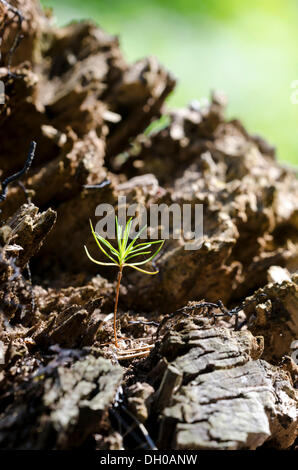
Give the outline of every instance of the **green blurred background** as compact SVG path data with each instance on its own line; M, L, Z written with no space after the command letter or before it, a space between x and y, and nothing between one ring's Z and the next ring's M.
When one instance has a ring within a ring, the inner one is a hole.
M123 51L127 60L132 61L148 55L155 55L178 79L178 85L168 100L169 105L176 107L185 106L190 100L208 97L211 89L223 90L229 98L228 117L240 117L250 132L260 134L277 147L278 158L282 161L298 165L298 104L293 104L291 98L294 91L290 86L298 77L297 42L298 18L298 0L251 0L247 2L236 0L55 0L42 0L43 5L53 7L57 23L63 25L73 20L92 18L110 33L119 35ZM296 102L298 95L298 81L297 83Z

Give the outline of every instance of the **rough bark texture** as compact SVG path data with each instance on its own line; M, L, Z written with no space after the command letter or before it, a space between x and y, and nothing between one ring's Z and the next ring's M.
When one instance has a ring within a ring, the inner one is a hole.
M291 281L284 281L280 283L271 283L260 289L251 297L248 300L260 299L260 293L265 294L264 301L256 300L256 308L252 309L250 305L247 306L246 311L249 327L253 334L260 334L264 337L265 343L265 349L264 356L266 359L275 363L281 359L285 354L290 355L291 344L297 340L298 334L298 279L296 274Z
M1 415L0 430L0 442L1 448L27 449L44 449L48 448L67 449L79 447L91 435L107 427L107 410L114 400L117 389L121 382L122 372L120 367L116 366L112 367L110 362L105 359L88 355L80 359L81 351L70 351L68 356L65 350L45 367L40 367L36 372L32 374L29 367L26 384L14 382L6 391L5 398L8 405ZM28 408L28 403L32 400L32 405Z
M163 448L187 449L254 449L266 442L273 442L277 448L288 448L295 440L297 433L297 394L292 385L289 375L259 358L263 352L262 337L254 337L248 332L235 332L221 328L213 328L202 330L189 322L179 327L179 331L169 332L165 337L161 345L161 356L170 359L163 374L162 381L152 405L160 414L159 442Z
M175 79L153 58L145 58L133 64L125 63L117 40L90 22L82 22L59 28L53 25L36 0L13 0L24 16L21 28L24 38L12 56L10 52L18 28L16 20L4 32L1 45L0 78L5 84L5 104L0 106L0 181L23 167L25 154L31 140L38 142L32 169L19 181L9 185L6 199L1 204L0 255L0 447L12 449L52 449L85 448L108 449L137 448L143 441L143 448L218 449L294 448L297 434L298 320L297 270L298 266L298 185L295 173L276 162L274 149L261 138L249 135L239 121L225 119L225 99L214 92L208 105L200 106L195 102L184 109L169 111L164 106L165 99L175 86ZM88 220L93 217L98 204L105 203L117 207L119 196L126 196L128 204L187 204L204 206L204 235L200 249L187 251L184 238L167 240L156 263L160 273L149 278L134 272L125 272L120 294L119 325L124 336L133 341L119 340L125 348L137 347L141 341L157 343L147 359L118 363L115 348L111 345L112 327L109 315L113 308L116 271L95 268L84 254L84 243L98 259ZM168 125L150 132L143 131L163 114L168 118ZM235 310L239 314L242 331L234 331ZM11 14L1 7L0 20ZM212 315L225 315L213 322ZM220 300L225 304L209 305Z

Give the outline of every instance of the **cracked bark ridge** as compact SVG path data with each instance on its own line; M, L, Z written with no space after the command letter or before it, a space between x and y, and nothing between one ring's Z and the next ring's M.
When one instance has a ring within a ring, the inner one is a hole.
M30 334L33 342L42 348L47 348L51 345L59 344L62 347L72 348L77 347L92 346L95 341L98 330L102 323L104 318L101 307L102 305L102 295L97 291L90 290L90 295L93 299L81 306L69 302L69 306L65 308L58 306L52 309L50 315L41 314L39 321L27 334ZM102 288L101 294L106 292Z
M60 356L56 357L48 364L39 368L29 375L26 381L16 380L6 391L5 396L8 403L6 408L1 405L0 418L0 447L18 449L66 449L75 448L79 446L95 433L109 428L108 417L108 410L114 399L122 378L122 369L103 358L85 354L77 350L61 350ZM32 400L30 410L27 405L28 400ZM31 367L27 366L28 371Z
M255 449L265 443L269 446L284 449L292 445L297 435L297 391L293 387L289 374L259 358L263 351L261 339L247 331L239 332L217 327L202 330L188 320L167 333L160 345L159 352L166 360L165 370L162 375L161 384L154 397L153 408L160 416L159 442L160 448L185 449L210 449L214 450Z

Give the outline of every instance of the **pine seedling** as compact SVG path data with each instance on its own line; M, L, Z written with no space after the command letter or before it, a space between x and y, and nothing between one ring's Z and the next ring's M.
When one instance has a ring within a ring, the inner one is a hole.
M137 244L136 243L141 234L147 229L147 224L142 228L131 242L129 244L129 236L132 224L132 218L130 218L125 227L125 228L119 225L117 215L115 219L118 249L112 246L111 243L94 231L94 230L91 220L90 221L91 231L100 250L111 262L103 262L95 260L90 254L86 246L84 246L87 255L90 260L98 265L109 266L118 266L118 273L114 311L114 334L115 346L119 348L117 337L116 322L120 285L122 277L123 268L128 267L149 275L155 275L160 271L146 271L139 266L144 265L154 259L161 249L164 243L164 240L151 241ZM142 255L151 255L146 260L136 262L128 261ZM151 247L155 244L159 244L158 249L152 254Z

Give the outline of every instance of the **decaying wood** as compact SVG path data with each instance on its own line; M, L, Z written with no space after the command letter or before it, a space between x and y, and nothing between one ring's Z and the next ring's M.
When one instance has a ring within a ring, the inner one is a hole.
M41 252L42 258L34 269L46 270L53 279L57 278L59 266L69 272L96 271L81 251L82 243L92 244L88 221L99 203L117 204L117 195L126 195L129 203L139 202L146 205L164 203L192 204L196 202L204 205L204 240L200 249L188 253L184 248L184 242L174 240L167 245L158 262L161 275L153 280L148 289L147 280L133 273L129 274L127 304L152 310L156 307L172 311L192 299L203 297L211 301L220 299L226 302L241 299L253 290L266 283L268 271L272 265L287 267L291 275L297 268L297 217L298 184L294 174L275 163L274 150L264 140L249 135L239 121L227 121L224 116L226 102L223 96L213 94L209 104L203 106L193 103L187 108L169 113L170 124L164 129L145 137L142 132L150 121L159 116L164 99L174 86L173 78L153 59L145 59L130 66L125 63L119 48L118 40L89 23L78 23L59 29L44 21L33 24L48 38L38 59L31 61L32 70L19 66L20 77L7 77L7 99L0 116L0 136L4 146L0 159L1 168L6 172L21 164L12 143L17 138L20 146L26 146L29 138L38 140L38 157L33 171L24 182L33 195L33 202L40 207L54 206L58 213L57 223ZM4 218L10 215L25 201L22 188L13 187L3 210ZM112 174L118 154L127 149L126 163L120 166L121 176ZM141 186L135 177L153 173L154 184ZM112 181L110 185L97 189L89 189L106 180ZM16 121L26 122L26 126L15 126ZM68 240L68 233L72 233L72 244ZM134 294L135 285L138 289L137 300ZM173 290L172 286L178 284L181 288ZM5 82L5 69L1 72Z
M20 182L12 181L1 204L0 257L0 447L10 449L80 449L86 446L96 449L146 448L177 449L222 449L291 448L297 436L297 382L298 299L297 294L298 242L298 185L295 173L277 163L274 149L262 138L249 135L240 122L225 119L225 98L213 92L208 104L191 103L187 108L172 111L164 109L164 101L176 83L171 74L152 57L126 64L117 39L90 22L79 22L59 29L50 21L37 0L13 0L13 4L24 17L20 25L13 21L1 31L0 79L5 83L5 104L0 106L0 176L1 182L24 166L24 156L32 139L38 143L33 165ZM88 222L101 202L117 207L119 196L126 196L128 204L179 204L204 204L204 236L199 249L186 251L184 238L167 240L156 262L160 275L148 278L133 272L125 272L120 292L118 324L125 338L120 339L124 354L118 358L111 341L113 332L111 314L114 302L115 271L95 269L83 252L84 243L97 258L98 254ZM150 133L144 130L163 113L168 119L168 126ZM216 317L226 311L240 314L237 332L234 316ZM11 48L20 29L24 38L15 50ZM1 7L0 18L8 13Z
M260 334L264 337L265 343L265 348L264 357L271 362L275 363L279 362L284 355L291 355L291 344L297 340L298 336L298 278L295 274L292 280L279 283L271 283L258 290L249 300L257 299L260 293L265 294L264 301L256 301L256 307L252 309L251 304L247 306L246 311L249 329L255 334Z
M154 388L146 382L142 383L138 382L127 388L126 393L127 400L129 409L133 414L140 422L144 422L148 419L150 410L150 399L154 392Z
M7 399L9 406L1 408L0 431L0 448L29 449L45 449L50 447L58 449L75 448L85 441L87 437L109 425L104 422L108 419L107 410L113 401L122 377L122 372L120 367L113 365L107 360L89 355L80 358L82 352L73 350L62 354L45 366L40 365L34 372L29 371L26 383L17 380L8 387L2 401L3 405ZM13 419L11 414L13 410Z
M297 394L287 373L259 358L262 353L262 338L255 338L248 332L238 332L216 327L202 331L188 320L183 327L169 332L162 341L159 352L170 360L165 371L159 388L152 406L160 415L159 443L162 448L187 449L254 449L267 442L279 448L287 448L294 442L297 434Z
M126 173L134 178L141 173L153 173L163 187L160 196L150 198L147 204L161 202L169 204L178 203L182 209L183 204L201 203L204 207L204 237L201 247L193 252L185 251L183 240L169 243L157 262L161 275L158 279L153 279L149 288L143 278L130 274L132 284L137 283L140 306L146 304L150 309L162 305L164 309L174 310L191 299L204 298L210 301L222 300L226 302L241 299L250 292L267 283L268 270L275 265L288 268L290 276L298 269L297 246L297 214L298 186L295 174L287 171L276 162L270 149L248 133L238 121L227 121L224 117L224 102L214 95L208 106L179 110L171 114L169 127L149 136L138 136L125 167ZM179 289L172 288L179 284Z
M16 331L6 322L9 320L22 323L20 332L24 333L23 326L31 326L36 320L35 313L35 302L30 269L28 264L30 259L37 254L43 242L55 223L56 217L55 211L49 209L44 212L39 212L38 208L32 204L25 204L18 210L14 216L7 220L5 225L0 228L0 254L1 260L0 275L1 289L0 293L1 311L3 318L3 322L0 322L0 340L3 334L4 344L7 347L15 336L18 326L16 326ZM24 276L26 270L29 275L28 281ZM2 324L6 326L1 328Z
M7 220L6 225L11 229L8 245L15 244L19 245L23 248L18 253L16 264L22 268L27 264L31 257L33 257L39 250L45 238L53 227L56 221L56 213L51 209L41 213L39 213L38 208L32 204L25 204L12 217Z

